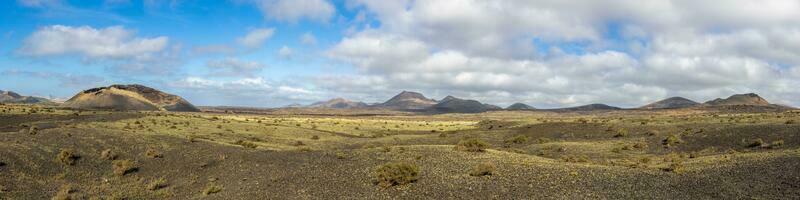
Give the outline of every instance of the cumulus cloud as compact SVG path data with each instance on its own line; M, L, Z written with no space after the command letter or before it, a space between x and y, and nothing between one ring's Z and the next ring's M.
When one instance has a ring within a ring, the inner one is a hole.
M225 59L208 61L206 65L210 70L214 76L231 76L248 77L252 77L265 68L266 68L266 65L255 61L246 61L235 58L223 58Z
M292 49L285 45L279 49L278 52L278 56L283 59L291 59L293 53Z
M352 0L353 7L380 22L380 27L367 27L347 36L327 51L328 57L354 66L360 73L347 80L372 80L361 86L371 89L386 91L413 89L436 95L443 93L460 95L499 104L507 104L520 101L537 105L557 107L600 102L623 106L637 106L669 96L683 96L702 101L735 93L756 92L778 103L797 98L798 93L786 89L798 72L789 66L799 66L800 2L788 0L763 1L737 0L730 2L673 0L669 1L631 1L605 0L586 2L570 2L546 0L521 0L499 1L458 0L402 1ZM333 91L352 92L353 83L336 82L329 79L318 79L319 84ZM393 92L371 92L379 96Z
M273 28L261 28L257 29L250 30L245 36L237 38L237 43L245 47L250 48L258 48L262 46L265 41L273 36L275 29Z
M313 33L309 32L307 32L303 34L300 39L301 43L305 45L315 45L317 44L317 40Z
M256 0L257 5L264 15L266 17L282 21L295 22L304 19L321 22L325 22L329 21L336 11L334 6L328 0Z
M135 37L135 33L120 26L114 26L105 28L97 29L87 26L74 27L59 25L53 25L40 28L24 40L22 46L18 51L20 54L28 56L47 56L71 54L83 55L92 58L110 58L114 59L125 58L133 58L139 56L160 52L166 48L168 44L168 37L140 38Z
M107 65L110 70L128 73L151 74L170 74L181 62L181 45L170 45L168 38L163 36L155 37L137 37L135 31L127 29L121 26L114 26L103 28L95 28L88 26L80 26L76 27L60 25L53 25L39 28L25 39L15 53L20 55L33 58L44 58L64 56L80 56L85 63Z

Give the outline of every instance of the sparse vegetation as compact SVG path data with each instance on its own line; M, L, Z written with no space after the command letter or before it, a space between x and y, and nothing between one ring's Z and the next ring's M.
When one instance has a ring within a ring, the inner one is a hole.
M163 153L153 148L147 148L145 152L145 156L149 158L163 158Z
M79 155L75 154L73 150L69 149L62 149L59 153L56 160L63 164L69 166L74 165L76 162L80 157Z
M468 138L470 139L466 139L459 141L455 148L458 150L472 152L484 152L487 147L488 149L489 145L489 144L482 140L475 138Z
M81 199L75 194L77 190L71 185L67 184L61 186L56 194L51 198L54 200L66 200Z
M394 162L392 163L388 163L375 168L372 175L374 183L382 187L389 187L393 186L406 184L414 182L418 179L420 169L415 164L404 162Z
M205 187L202 192L202 194L207 196L213 194L221 192L223 189L222 187L212 182L209 182Z
M242 146L246 148L257 148L258 146L258 145L252 142L240 140L238 140L234 142L234 144Z
M152 191L167 187L167 182L165 177L161 177L154 179L147 183L146 188L147 190L151 190Z
M528 137L524 135L518 135L514 137L506 140L504 142L507 144L523 144L527 142L528 141Z
M115 175L122 176L134 172L138 169L133 161L129 160L125 159L127 160L116 160L112 162L112 166L113 172Z
M495 165L491 163L485 162L486 163L481 163L475 166L470 170L469 175L472 176L478 176L493 175L493 174L495 170Z
M680 137L679 135L675 134L671 134L665 138L662 142L662 143L668 147L671 147L684 142Z
M116 153L115 153L110 149L106 149L101 152L100 158L106 160L114 160L118 157Z
M747 146L747 147L752 148L761 147L766 144L764 142L761 138L757 138L757 139L751 141Z

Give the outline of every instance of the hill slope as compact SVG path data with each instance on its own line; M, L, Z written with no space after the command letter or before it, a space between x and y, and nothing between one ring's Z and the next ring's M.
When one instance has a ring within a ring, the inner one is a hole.
M744 105L767 106L772 105L767 101L756 94L752 93L748 93L746 94L736 94L729 97L725 99L718 98L704 103L710 106L719 106L740 105Z
M700 105L700 103L681 97L673 97L665 99L643 106L639 108L641 109L664 109L685 108Z
M0 90L0 103L13 103L34 104L48 104L53 103L53 102L47 99L39 97L27 96L23 96L11 91L6 91Z
M306 107L315 108L330 108L343 109L360 108L364 108L368 106L366 103L353 101L342 98L336 98L326 101L317 102L312 104Z
M376 105L374 107L393 109L416 110L420 110L424 109L429 108L437 103L437 101L430 99L419 93L415 92L406 91L402 91L402 92L383 103Z
M196 112L200 111L196 107L187 101L180 97L175 95L165 93L149 87L133 84L135 85L114 85L107 87L94 88L80 92L63 104L66 107L86 109L134 110L150 111L158 110Z
M506 108L506 110L534 110L537 109L533 107L523 103L514 103Z
M459 113L476 113L488 111L493 110L501 110L502 108L492 105L482 103L475 100L468 100L456 98L451 96L448 96L435 105L431 107L432 111L438 112Z

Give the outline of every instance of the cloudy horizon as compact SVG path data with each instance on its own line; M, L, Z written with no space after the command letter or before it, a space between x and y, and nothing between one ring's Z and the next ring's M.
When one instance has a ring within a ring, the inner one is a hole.
M187 0L154 1L118 0L73 1L66 0L19 0L0 6L0 77L0 90L10 90L26 95L67 98L84 89L115 84L141 84L181 96L197 105L279 107L295 103L306 104L338 97L371 103L384 101L403 90L420 92L430 98L441 99L448 95L504 106L519 102L541 108L565 107L596 103L622 107L636 107L673 96L681 96L700 102L742 93L756 93L773 103L800 107L800 1L788 0L691 1L687 0L640 1L602 0L576 3L556 0L517 0L495 1L466 0L392 1L366 0L241 0L213 1Z

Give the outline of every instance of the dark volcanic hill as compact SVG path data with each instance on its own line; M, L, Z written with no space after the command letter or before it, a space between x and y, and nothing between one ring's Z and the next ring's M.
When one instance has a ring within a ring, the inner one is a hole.
M537 109L533 107L523 103L514 103L506 108L506 110L534 110Z
M0 90L0 103L11 103L32 104L48 104L53 103L53 102L47 99L39 97L27 96L23 96L11 91L6 91Z
M456 98L451 96L447 96L438 103L431 107L431 110L435 112L456 113L476 113L488 111L493 110L501 110L502 108L493 105L487 104L482 103L475 100L468 100Z
M564 111L587 111L606 110L619 110L622 108L607 105L603 104L590 104L586 105L580 106L565 108L555 109L553 110Z
M345 109L360 108L364 108L368 106L368 104L361 102L356 102L341 98L336 98L326 101L317 102L312 104L306 107L313 108L328 108Z
M88 89L77 94L62 105L66 107L86 109L132 110L153 111L158 110L196 112L201 111L184 99L178 96L162 92L158 90L149 87L133 84L135 85L112 85L108 87L103 87Z
M394 109L413 110L421 110L429 108L437 103L435 100L426 98L425 96L419 93L415 92L406 91L402 91L402 92L383 103L375 105L375 107L382 108Z
M729 97L725 99L718 98L704 103L705 105L714 106L744 105L765 106L772 106L769 102L762 98L758 95L753 93L748 93L746 94L736 94Z
M700 103L681 97L672 97L659 101L640 107L640 109L668 109L683 108L692 107L700 105Z

